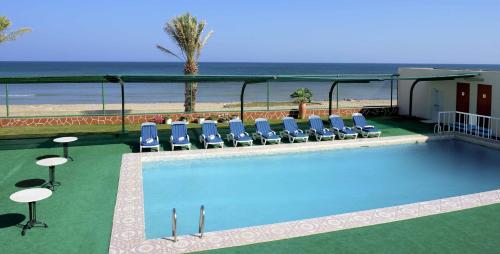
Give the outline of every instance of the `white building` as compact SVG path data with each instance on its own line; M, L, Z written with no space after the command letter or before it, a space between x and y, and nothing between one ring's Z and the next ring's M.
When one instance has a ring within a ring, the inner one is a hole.
M398 99L399 113L402 115L410 115L436 121L438 111L458 111L496 117L500 119L500 71L453 70L428 68L399 68L400 78L411 77L450 75L469 73L479 73L478 77L468 78L460 78L452 80L422 81L416 84L413 94L413 100L412 111L410 114L410 91L414 80L400 80L398 84Z

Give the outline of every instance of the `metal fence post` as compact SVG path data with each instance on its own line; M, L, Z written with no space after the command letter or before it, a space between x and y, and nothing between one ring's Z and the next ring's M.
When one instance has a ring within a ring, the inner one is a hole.
M269 80L267 83L267 111L271 110L270 109L270 93Z
M393 88L394 80L394 76L392 76L392 78L390 82L391 89L390 90L390 107L393 108Z
M105 115L105 99L104 88L104 84L105 83L101 82L101 93L102 109L102 114Z
M9 98L8 89L8 85L9 84L5 83L5 99L6 111L6 115L8 118L10 114L9 109Z
M396 106L399 106L399 79L396 79Z
M339 110L339 88L340 84L339 83L336 87L336 109Z
M121 129L123 135L125 132L125 92L124 83L120 78L119 83L120 81L121 93Z

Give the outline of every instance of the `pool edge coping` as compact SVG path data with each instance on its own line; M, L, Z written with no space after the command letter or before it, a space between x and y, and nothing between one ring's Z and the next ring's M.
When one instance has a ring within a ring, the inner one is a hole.
M441 199L368 210L322 217L220 231L205 233L202 239L193 235L178 236L178 242L173 242L170 237L159 239L146 240L145 235L144 201L142 181L142 162L149 161L164 160L166 155L172 155L172 151L155 153L131 153L123 154L109 249L109 253L180 253L238 246L304 236L403 220L455 211L497 203L500 203L500 190L496 190ZM438 136L432 135L406 135L380 138L302 143L217 149L184 151L175 151L175 157L166 160L171 160L236 156L243 156L308 151L316 151L371 146L375 147L389 145L415 143L458 138L453 135ZM166 219L170 219L170 215L166 215Z

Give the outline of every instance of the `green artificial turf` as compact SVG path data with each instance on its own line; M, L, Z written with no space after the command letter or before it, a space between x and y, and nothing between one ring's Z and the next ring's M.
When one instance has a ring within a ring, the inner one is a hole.
M378 253L441 253L469 253L474 254L479 253L483 254L500 252L500 204L496 204L477 208L455 212L372 226L290 239L203 252L207 254L223 254L236 253L240 254L255 253L291 254L296 253L365 253L369 254Z
M0 128L0 139L7 139L49 137L64 135L84 135L107 134L119 134L121 130L121 125L75 125L71 126L51 126L29 127L12 127ZM383 130L382 136L388 136L405 135L421 133L433 133L433 125L422 123L413 119L401 117L378 117L368 119L368 123L372 124ZM160 136L161 141L167 141L170 134L170 126L165 124L159 124ZM126 124L126 131L133 136L139 136L140 124ZM199 124L189 124L188 127L195 140L201 132ZM272 128L277 131L282 130L283 128L280 120L272 120L270 123ZM224 137L228 130L228 123L219 123L218 125L220 132ZM244 121L248 132L252 132L255 130L253 121ZM299 127L305 130L308 128L308 120L297 120ZM346 118L344 120L346 127L354 125L351 119ZM329 127L329 123L324 120L325 127Z
M28 205L12 202L9 198L10 194L21 189L38 186L48 177L48 168L35 165L36 157L51 155L62 155L62 149L59 145L49 148L34 148L14 150L0 150L1 171L0 184L0 238L2 242L2 253L105 253L108 248L117 188L119 171L121 160L121 154L131 151L129 146L125 144L112 144L108 145L74 146L70 147L70 154L74 160L56 168L56 180L61 182L62 186L58 187L51 197L38 203L37 208L38 219L48 224L48 229L36 228L29 230L24 238L20 235L21 229L14 224L21 222L24 216L28 216ZM40 143L41 147L48 146L48 144Z
M121 126L97 126L76 126L33 128L0 128L0 174L0 253L107 253L108 249L122 154L138 151L139 125L128 125L129 134L125 135L116 135ZM19 224L26 221L28 214L27 204L15 203L9 199L10 194L22 189L39 186L48 176L48 169L35 164L37 157L51 155L62 155L62 147L51 141L54 136L75 134L81 139L70 146L70 154L74 160L56 168L56 180L62 183L51 197L38 203L38 219L48 224L49 228L36 228L28 231L26 236L21 237ZM431 126L408 120L396 118L377 118L370 121L384 132L383 136L425 133L433 130ZM313 247L318 251L327 250L331 247L326 243L334 240L319 236L310 240L297 240L301 243L294 248L298 250ZM168 125L160 125L160 136L162 149L170 150L168 139L170 132ZM197 138L200 133L199 125L190 125L189 131L194 148L201 148ZM354 244L359 241L357 234L351 233L342 242ZM476 234L489 236L489 232L474 228ZM271 124L276 131L282 128L278 120ZM227 125L220 124L221 135L227 133ZM410 226L396 232L412 231L414 226ZM486 213L496 213L490 208L484 208ZM391 239L379 238L372 241L388 241ZM303 120L299 125L303 128L308 124ZM249 122L248 131L252 132L253 128ZM250 246L246 251L261 247ZM465 214L464 217L476 217ZM275 247L280 249L286 247Z

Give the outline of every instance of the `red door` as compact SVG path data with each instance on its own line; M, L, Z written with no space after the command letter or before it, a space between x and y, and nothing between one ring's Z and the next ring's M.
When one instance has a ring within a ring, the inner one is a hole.
M456 111L464 112L465 113L469 113L470 92L470 84L466 83L457 83L456 104Z
M492 98L491 100L492 92L492 86L490 85L478 84L477 95L477 111L476 109L477 114L481 115L490 116L491 114L491 108ZM479 121L478 125L484 127L488 128L489 122L487 118L483 121L482 117Z
M470 91L470 84L466 83L457 83L456 104L456 111L465 113L469 113ZM467 124L468 120L468 116L467 116L463 114L456 113L456 116L455 121L460 124L458 125L460 126L464 126Z
M490 116L491 114L491 108L492 98L491 100L492 92L492 86L490 85L486 85L480 84L478 85L477 96L477 114L482 115Z

